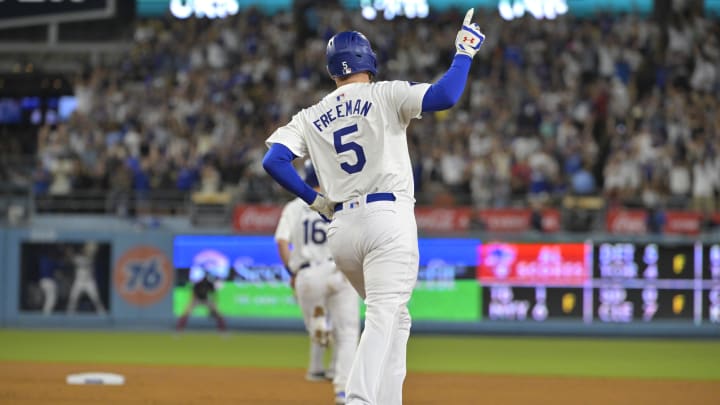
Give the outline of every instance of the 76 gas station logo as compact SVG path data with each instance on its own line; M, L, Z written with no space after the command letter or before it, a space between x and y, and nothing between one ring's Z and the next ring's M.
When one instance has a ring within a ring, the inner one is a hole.
M114 287L124 300L136 306L149 306L158 302L168 293L173 280L173 269L169 260L163 251L151 246L139 246L126 251L117 262L113 271L113 277Z

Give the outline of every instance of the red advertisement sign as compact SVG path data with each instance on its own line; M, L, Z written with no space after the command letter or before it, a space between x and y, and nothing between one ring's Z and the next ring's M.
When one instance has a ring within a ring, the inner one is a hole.
M691 235L696 235L700 233L701 225L701 217L700 213L680 211L666 211L666 220L663 231L667 233Z
M560 230L561 226L560 218L560 214L559 210L553 209L547 209L542 212L541 222L543 232L556 232Z
M492 232L521 232L530 229L531 211L524 209L487 209L478 211L478 216L485 230Z
M591 254L589 244L581 243L510 243L493 242L480 245L479 249L479 256L478 277L483 284L533 284L556 285L581 285L590 278L590 266Z
M610 233L625 234L643 234L647 233L647 214L645 210L632 210L626 209L614 208L608 210L606 219L607 229Z
M459 232L468 231L472 216L473 209L468 207L458 208L443 208L421 207L416 207L415 212L418 229L424 232Z
M484 229L490 232L522 232L531 229L532 211L527 209L515 208L509 208L507 209L486 209L478 211L478 217ZM541 227L544 232L557 232L560 228L560 214L558 210L552 209L548 209L541 212Z
M283 207L274 205L237 205L234 210L233 217L233 226L236 231L245 232L259 232L274 233L282 212Z

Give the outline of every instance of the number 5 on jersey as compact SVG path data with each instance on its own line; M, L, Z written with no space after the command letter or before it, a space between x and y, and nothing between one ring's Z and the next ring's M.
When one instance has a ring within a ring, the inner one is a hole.
M349 174L353 174L361 171L365 165L366 159L363 147L353 141L343 143L342 137L359 131L356 123L338 130L333 133L334 139L334 146L337 153L340 154L344 152L351 151L355 153L356 157L356 164L350 164L346 162L341 163L340 167Z

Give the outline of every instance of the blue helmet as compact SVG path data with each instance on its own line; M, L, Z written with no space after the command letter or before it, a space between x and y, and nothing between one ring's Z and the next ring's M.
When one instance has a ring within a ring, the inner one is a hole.
M305 175L304 180L309 186L313 187L319 187L319 181L317 177L316 173L311 161L307 160L305 163Z
M355 31L344 31L333 36L328 42L326 53L327 65L327 70L332 77L341 77L360 72L369 72L375 77L377 73L377 65L376 56L372 49L369 41L362 33Z

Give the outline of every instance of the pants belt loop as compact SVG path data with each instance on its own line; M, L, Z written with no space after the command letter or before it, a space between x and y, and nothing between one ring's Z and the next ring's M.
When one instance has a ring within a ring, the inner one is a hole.
M389 192L379 192L377 193L373 193L366 195L365 200L366 203L370 203L378 201L396 201L397 197L393 193ZM343 203L337 203L334 208L334 211L337 212L341 211L344 207L343 208Z

